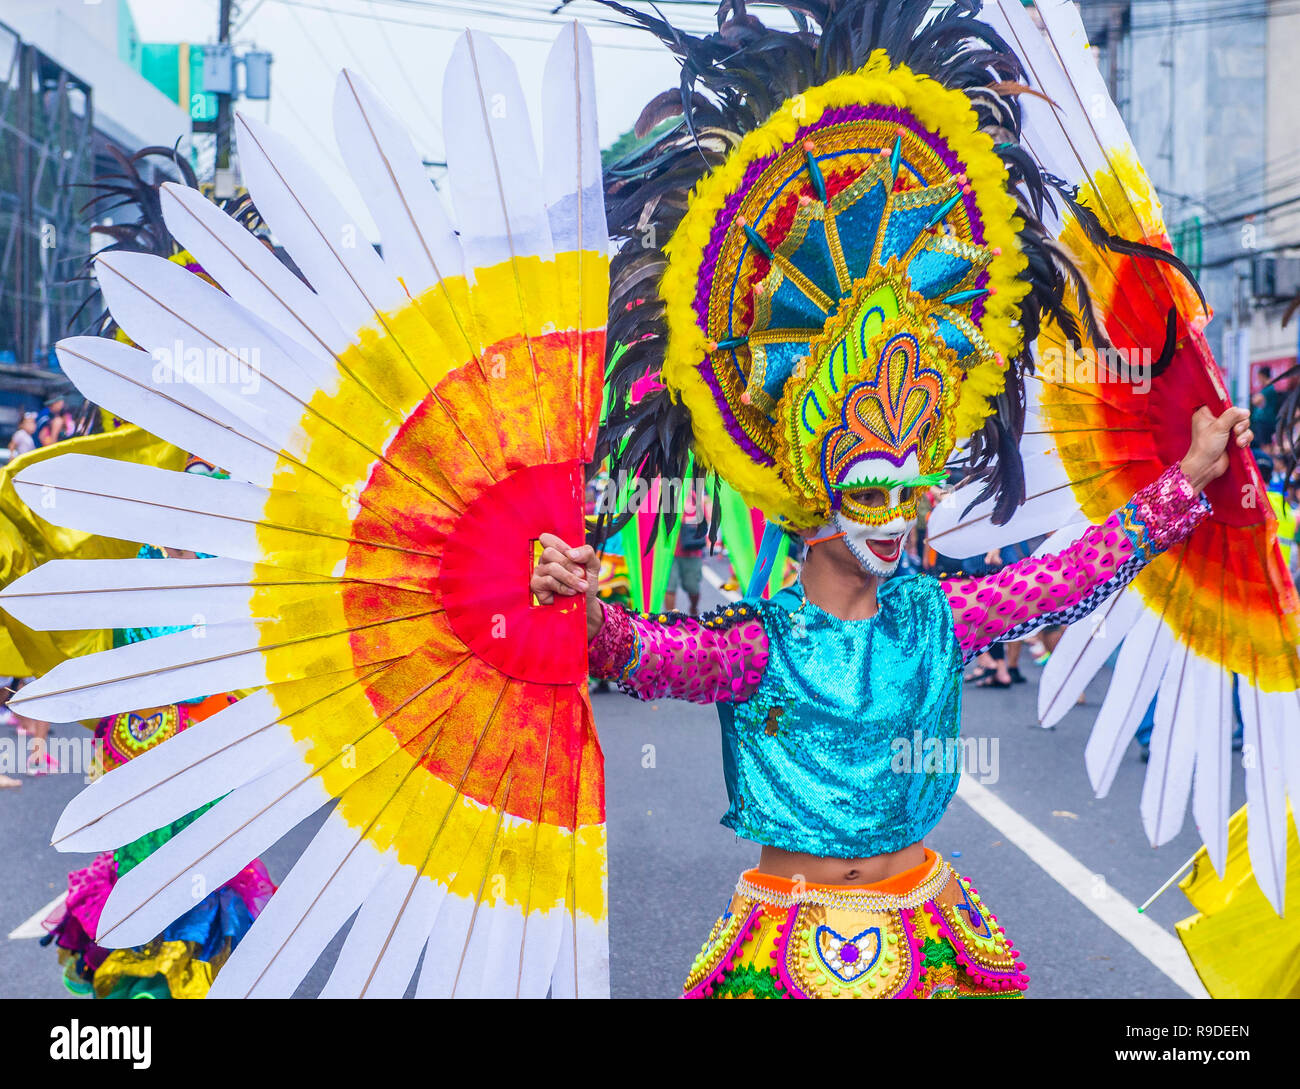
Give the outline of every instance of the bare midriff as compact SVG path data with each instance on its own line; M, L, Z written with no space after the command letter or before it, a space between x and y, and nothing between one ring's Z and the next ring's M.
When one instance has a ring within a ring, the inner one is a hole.
M871 884L882 881L920 865L926 860L923 844L918 842L894 852L858 859L824 857L798 852L793 852L767 845L762 846L757 868L763 873L813 884Z

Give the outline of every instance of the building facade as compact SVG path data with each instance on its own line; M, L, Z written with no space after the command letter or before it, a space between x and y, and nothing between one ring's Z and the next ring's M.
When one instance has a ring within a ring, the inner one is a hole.
M81 277L92 241L82 208L91 194L83 186L117 169L109 148L131 153L147 145L186 146L190 131L189 116L140 74L140 45L127 0L88 4L81 0L0 0L0 438L20 418L22 410L37 407L45 396L66 387L53 356L53 343L77 330L77 313L94 286ZM94 317L93 305L81 317Z
M1288 0L1083 0L1082 9L1092 42L1137 149L1159 193L1176 251L1196 270L1215 315L1206 333L1239 403L1259 386L1265 366L1275 376L1297 361L1297 318L1284 329L1281 320L1288 301L1300 292L1300 95L1296 90L1300 60L1300 16Z

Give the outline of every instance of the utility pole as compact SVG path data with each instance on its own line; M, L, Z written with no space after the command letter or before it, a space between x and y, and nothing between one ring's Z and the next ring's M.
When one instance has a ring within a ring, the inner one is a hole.
M35 93L33 89L35 60L33 47L20 41L16 44L18 77L15 117L18 132L14 144L14 153L18 202L14 254L14 278L10 289L15 293L13 313L16 319L16 360L21 366L35 363L36 346L36 299L38 295L36 272L38 266L34 192L36 181Z
M239 19L240 5L236 0L220 0L217 43L203 46L202 89L205 95L203 118L194 122L193 131L214 135L212 165L215 196L219 199L234 197L238 182L232 138L234 106L236 99L269 100L272 55L264 50L252 49L237 57L231 39L260 6L255 3L240 25L231 27ZM242 68L244 76L241 87L239 73Z
M233 118L233 93L217 93L218 104L216 124L215 175L219 197L233 194L222 193L223 183L233 189L233 175L231 171L231 133ZM218 44L229 45L233 15L233 0L220 0L219 11Z
M1111 98L1118 105L1120 101L1119 82L1120 60L1119 55L1123 21L1123 14L1118 3L1110 9L1107 31L1107 73L1106 80Z

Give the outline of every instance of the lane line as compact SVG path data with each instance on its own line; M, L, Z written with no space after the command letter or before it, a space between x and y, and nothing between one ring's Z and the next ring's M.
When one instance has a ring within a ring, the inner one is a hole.
M1105 877L1095 873L985 786L964 775L959 784L957 796L1089 911L1128 943L1140 955L1187 994L1195 998L1210 998L1179 940L1149 917L1138 912L1136 906L1108 884L1101 885L1104 895L1097 895L1098 879ZM734 601L742 597L738 592L723 590L723 579L706 565L703 574L725 599Z
M47 932L41 924L46 917L66 900L67 892L65 891L22 923L7 935L10 940L32 939L45 937Z
M1104 875L1096 874L986 787L963 775L956 795L1095 916L1126 941L1158 970L1189 995L1196 998L1209 998L1180 941L1148 916L1138 913L1136 906L1103 881Z

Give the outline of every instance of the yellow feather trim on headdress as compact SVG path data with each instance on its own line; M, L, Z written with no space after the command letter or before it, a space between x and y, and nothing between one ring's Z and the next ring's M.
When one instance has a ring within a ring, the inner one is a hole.
M1020 278L1028 264L1016 238L1023 225L1013 196L1007 192L1007 173L990 137L978 129L975 111L967 97L903 66L891 67L887 53L880 49L861 70L810 88L784 103L765 124L747 134L725 162L699 182L691 196L686 214L665 249L670 261L660 286L669 332L661 380L691 411L698 457L771 518L797 526L815 523L817 517L783 479L778 467L759 464L736 444L699 368L710 347L696 320L695 302L702 262L716 223L729 197L739 188L751 163L790 146L802 128L816 123L828 109L860 105L884 105L908 110L925 129L938 133L963 165L983 224L986 245L996 254L987 266L990 292L984 301L981 332L994 351L1007 361L1021 349L1023 334L1018 325L1019 305L1030 286ZM1005 372L993 362L983 362L965 372L956 409L956 434L959 441L977 431L993 410L992 400L1005 385Z

